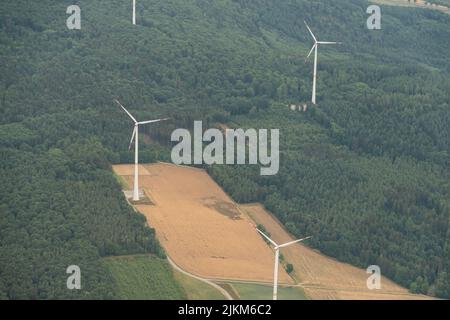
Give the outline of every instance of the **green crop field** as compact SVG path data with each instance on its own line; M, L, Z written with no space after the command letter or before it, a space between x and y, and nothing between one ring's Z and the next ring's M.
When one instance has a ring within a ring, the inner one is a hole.
M183 288L186 293L188 300L224 300L225 298L218 290L209 285L205 283L176 271L174 271L174 276L177 281Z
M104 263L111 273L114 278L118 299L143 300L168 300L185 299L186 295L184 290L180 284L175 280L173 272L168 262L164 260L151 255L139 255L135 256L129 256L109 258L103 259Z
M239 295L241 300L268 300L272 299L273 290L273 286L254 284L233 283L232 285ZM307 299L302 289L298 287L278 287L278 300L307 300Z

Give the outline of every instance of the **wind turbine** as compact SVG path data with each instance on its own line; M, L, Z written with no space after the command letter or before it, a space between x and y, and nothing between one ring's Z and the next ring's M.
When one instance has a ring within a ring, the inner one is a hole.
M133 201L139 201L138 177L138 165L139 159L138 155L139 149L138 151L139 142L138 144L139 138L139 125L141 125L159 122L169 120L169 118L165 118L161 119L153 120L138 122L132 115L118 100L114 100L128 115L132 119L134 123L134 128L130 142L129 149L130 149L134 139L135 149L135 159L134 178Z
M136 0L133 0L133 6L132 21L133 25L136 25Z
M318 47L319 45L323 45L342 44L339 42L332 42L318 41L317 39L306 22L305 20L304 22L312 37L314 41L314 44L305 61L309 58L313 51L314 49L315 53L314 64L313 81L312 98L312 102L315 106L316 102L316 87L317 71L318 51Z
M296 240L283 244L279 245L276 243L261 231L259 229L255 229L266 239L274 246L275 254L274 276L273 295L273 300L277 300L277 296L278 276L279 256L279 249L282 248L286 247L299 242L312 238L312 236Z

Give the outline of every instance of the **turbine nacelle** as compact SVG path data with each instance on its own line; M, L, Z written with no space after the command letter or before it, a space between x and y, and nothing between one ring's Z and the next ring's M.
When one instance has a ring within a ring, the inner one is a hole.
M277 293L278 279L279 251L280 249L291 245L311 238L311 236L304 238L288 242L284 244L279 245L269 237L257 228L255 229L274 246L275 252L274 276L273 296L273 300L277 300Z
M136 125L146 124L151 123L163 121L169 120L171 118L165 118L153 120L145 121L138 122L128 110L116 99L114 99L114 103L115 101L127 114L133 121L135 124Z
M299 242L305 241L306 240L312 238L312 236L310 236L296 240L286 243L279 245L265 234L261 231L258 229L256 229L259 233L273 245L275 250L280 250L278 249L283 248Z
M309 26L306 22L305 20L304 22L313 39L315 45L320 44L342 44L342 42L338 42L322 41L318 41L316 37Z
M139 129L139 125L149 124L169 120L169 118L165 118L138 122L132 114L116 99L114 101L124 110L134 123L134 127L133 131L129 145L130 150L132 145L134 141L135 147L135 165L134 176L134 180L133 201L139 201L138 182L138 158L139 160L138 153L139 153L138 148Z
M312 98L312 102L315 106L316 102L316 90L317 70L317 64L318 56L317 58L318 46L321 45L329 45L342 44L339 42L319 41L317 39L311 29L306 22L305 20L304 22L310 34L314 41L314 44L310 51L305 60L305 63L312 53L313 51L315 52L314 63L313 81Z
M311 29L306 22L305 20L304 22L305 24L312 37L314 41L314 44L306 58L305 61L305 63L315 49L318 48L318 45L331 45L342 44L342 42L338 42L322 41L318 41Z

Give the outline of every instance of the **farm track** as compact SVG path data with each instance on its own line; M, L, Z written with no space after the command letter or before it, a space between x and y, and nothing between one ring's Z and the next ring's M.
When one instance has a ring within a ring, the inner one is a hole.
M167 256L167 259L171 266L177 271L184 274L184 275L188 276L205 283L213 287L219 291L220 291L223 296L228 300L233 300L232 296L224 289L215 283L207 279L197 276L186 271L181 268L169 258L171 257Z

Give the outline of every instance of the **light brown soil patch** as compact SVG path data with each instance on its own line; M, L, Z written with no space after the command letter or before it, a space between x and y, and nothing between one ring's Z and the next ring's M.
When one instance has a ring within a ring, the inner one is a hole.
M145 170L140 169L140 186L151 199L155 206L143 205L138 205L134 207L146 216L149 225L155 229L158 238L168 254L177 265L189 272L202 277L212 279L249 280L254 281L269 282L273 281L273 271L274 253L257 232L251 219L240 211L236 205L227 195L210 177L205 171L197 169L160 163L151 165L141 165ZM133 165L122 165L113 167L114 171L128 181L132 186L133 180ZM280 270L280 283L294 283L284 270Z
M368 290L366 283L367 279L370 275L366 271L325 256L301 244L294 244L296 245L281 249L286 261L294 265L294 275L300 282L308 297L312 299L345 299L347 300L358 299L368 300L377 299L389 300L394 299L426 299L430 297L410 294L406 289L383 277L382 277L380 290ZM276 219L259 204L241 205L241 211L245 212L258 224L262 224L277 243L285 243L293 240L292 236L288 233Z
M113 165L113 170L117 175L122 176L133 176L134 174L134 165L130 165L132 164L128 165ZM140 165L139 165L138 170L139 172L139 176L147 175L151 175L150 174L145 167L146 166Z

